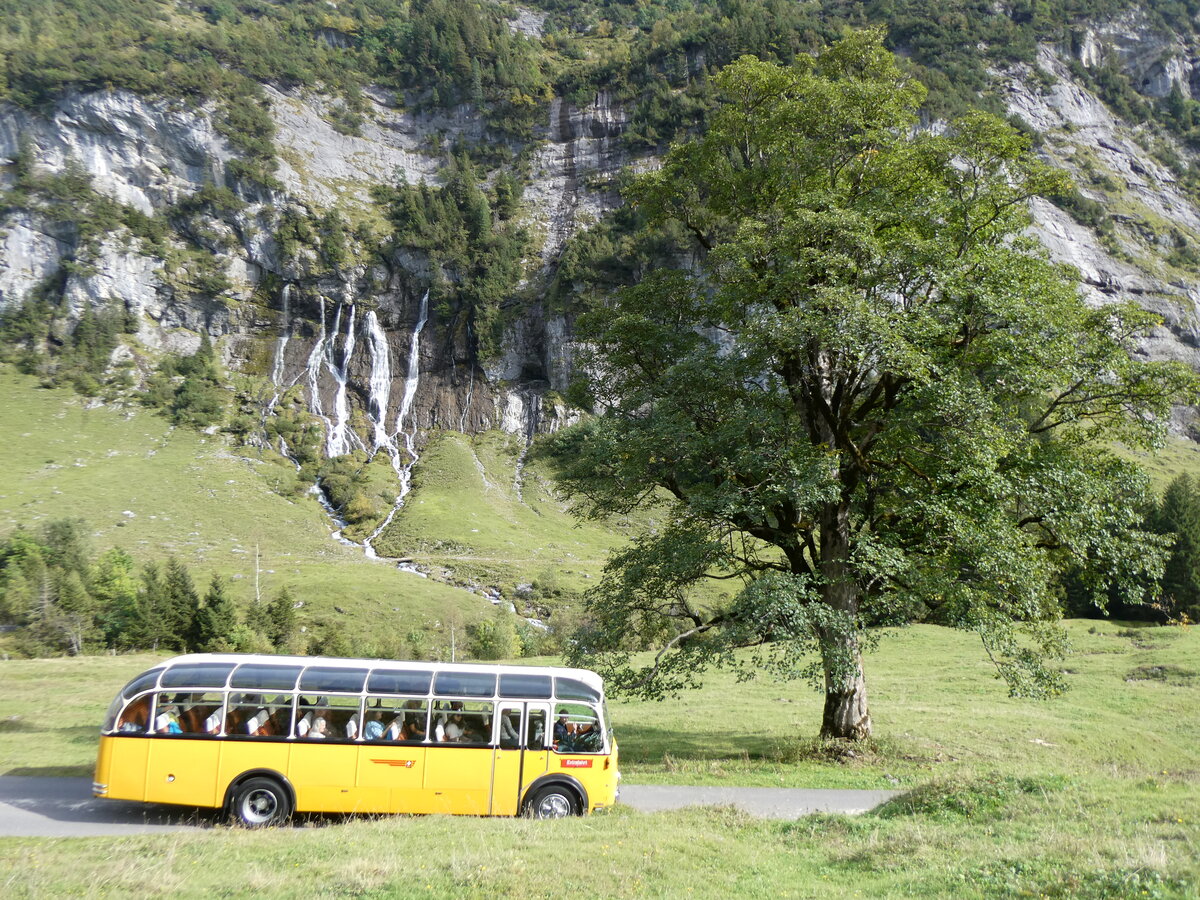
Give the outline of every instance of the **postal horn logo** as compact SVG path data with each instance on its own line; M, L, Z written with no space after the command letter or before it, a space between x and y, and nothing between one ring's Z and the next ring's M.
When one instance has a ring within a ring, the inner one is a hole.
M415 760L411 759L376 759L372 758L372 763L387 765L393 767L413 768Z

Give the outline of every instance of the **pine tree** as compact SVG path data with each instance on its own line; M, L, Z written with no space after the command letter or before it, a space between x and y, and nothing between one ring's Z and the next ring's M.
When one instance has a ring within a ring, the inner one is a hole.
M132 557L121 548L112 548L103 554L93 566L91 572L92 593L96 601L98 622L104 644L109 647L127 649L146 646L140 642L140 610L138 604L138 582Z
M178 645L172 640L171 623L172 619L167 585L156 563L147 563L141 574L141 584L138 594L136 612L131 618L132 627L139 636L134 645L156 650L162 647L173 647Z
M54 629L58 632L58 644L72 655L80 655L91 641L95 639L98 633L95 621L97 606L77 570L59 570L57 581L58 600L52 619Z
M1194 480L1185 474L1172 481L1165 491L1161 502L1150 516L1150 526L1156 533L1175 535L1161 581L1164 605L1172 611L1189 609L1200 606L1200 490Z
M164 581L164 607L165 645L185 651L191 646L195 646L196 630L200 599L187 568L174 556L168 560Z
M235 634L238 624L236 609L232 601L225 592L224 585L220 577L214 574L204 599L204 603L197 613L195 632L195 649L207 652L216 652L233 650L235 643Z
M296 630L296 617L293 598L288 588L284 587L273 601L266 606L266 635L277 649L284 649L294 637Z

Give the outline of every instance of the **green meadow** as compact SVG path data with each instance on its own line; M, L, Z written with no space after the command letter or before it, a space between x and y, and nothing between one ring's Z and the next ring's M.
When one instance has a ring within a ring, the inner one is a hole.
M9 896L237 896L566 897L1195 897L1200 883L1200 631L1178 627L1134 627L1107 621L1068 623L1074 650L1064 663L1071 691L1044 703L1009 699L971 635L927 625L895 631L866 660L877 738L860 749L816 742L821 698L801 684L759 680L743 683L717 672L705 688L662 703L615 700L611 707L626 782L650 783L902 788L907 793L873 813L860 816L815 816L796 822L760 821L721 807L645 815L623 808L584 819L547 823L438 817L316 818L262 834L218 825L184 833L87 839L6 839L0 846L0 881ZM0 661L0 774L88 774L99 721L113 691L156 656Z

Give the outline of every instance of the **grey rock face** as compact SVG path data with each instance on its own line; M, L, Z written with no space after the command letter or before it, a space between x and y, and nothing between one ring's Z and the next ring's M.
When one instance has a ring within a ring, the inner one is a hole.
M1110 21L1095 24L1085 30L1078 42L1078 58L1085 67L1094 68L1101 66L1110 58L1115 58L1121 69L1129 75L1140 93L1151 98L1162 98L1169 94L1173 85L1178 85L1186 96L1191 93L1190 82L1195 66L1194 55L1176 35L1155 25L1143 9L1134 9Z
M430 115L405 111L385 89L368 89L368 112L358 134L340 134L330 123L328 98L264 87L277 128L281 192L241 188L245 209L224 221L203 217L191 240L214 251L233 287L220 299L195 295L136 241L115 233L94 246L91 265L61 280L69 310L118 300L139 316L141 341L152 348L190 349L207 329L232 366L260 365L265 347L277 356L270 365L278 389L299 388L308 406L332 424L336 405L359 427L370 417L381 371L391 379L383 416L394 421L404 389L421 294L431 277L425 257L399 250L384 262L354 265L331 276L306 251L286 257L275 234L281 215L339 209L351 217L367 208L373 183L435 181L447 147L459 137L483 140L486 123L470 106ZM1129 297L1163 315L1165 324L1144 346L1146 354L1200 364L1196 303L1200 284L1160 262L1165 252L1137 219L1160 221L1200 238L1200 214L1168 169L1148 157L1136 127L1116 120L1096 97L1074 81L1059 49L1043 47L1037 64L1054 79L1045 91L1024 67L1000 74L1009 108L1044 133L1047 158L1078 174L1101 171L1118 186L1122 201L1118 251L1050 203L1035 202L1036 233L1054 257L1078 267L1090 303ZM159 213L208 184L235 186L225 172L236 153L216 129L208 111L115 91L67 95L45 115L0 105L0 157L15 159L25 139L40 172L61 172L73 164L90 173L95 190L147 214ZM569 423L572 414L552 397L570 383L575 353L571 321L534 299L510 323L493 358L480 360L469 327L431 315L418 346L419 380L410 416L417 429L450 428L470 432L496 427L525 436ZM653 159L631 159L619 141L628 117L603 91L582 108L555 98L535 139L520 216L540 243L530 262L526 295L551 276L565 242L619 204L614 178L624 166L646 167ZM1196 70L1189 49L1151 27L1144 14L1132 14L1086 32L1076 46L1081 62L1092 67L1114 57L1134 75L1148 96L1165 96L1175 84L1188 88ZM21 301L58 274L63 260L79 250L73 228L52 225L33 211L17 211L0 224L0 309ZM517 6L511 29L531 36L540 33L545 15ZM382 343L367 331L368 310L386 334ZM325 40L335 45L344 37L331 30Z
M1042 152L1050 162L1073 173L1084 195L1104 202L1117 224L1114 237L1106 247L1097 234L1045 200L1034 200L1035 234L1054 258L1079 270L1085 299L1096 305L1129 299L1163 317L1164 322L1142 346L1151 358L1178 359L1200 369L1200 352L1196 341L1198 280L1196 275L1173 271L1161 260L1169 251L1169 235L1148 229L1144 223L1157 223L1163 233L1172 228L1200 237L1200 212L1180 188L1172 172L1148 156L1138 139L1145 137L1139 128L1115 119L1096 97L1072 79L1069 69L1053 47L1041 47L1037 65L1056 79L1051 87L1040 91L1027 71L1018 67L1004 81L1008 108L1036 127L1045 136ZM1115 190L1118 199L1089 186L1098 177Z
M186 109L163 101L149 101L123 90L66 95L56 103L48 116L38 115L7 104L0 105L0 156L15 159L23 136L41 167L50 172L62 172L72 160L92 175L96 190L147 214L194 192L206 183L224 184L224 165L235 155L203 110Z

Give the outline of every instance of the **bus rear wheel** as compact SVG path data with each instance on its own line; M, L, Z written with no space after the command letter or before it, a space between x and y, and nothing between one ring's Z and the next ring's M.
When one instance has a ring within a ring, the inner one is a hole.
M568 788L554 785L550 785L539 790L532 798L527 807L527 816L538 819L555 819L581 814L581 805L575 793Z
M233 797L232 810L233 821L247 827L262 827L280 824L286 821L291 815L291 803L289 795L283 785L273 778L255 777L247 780L238 787Z

